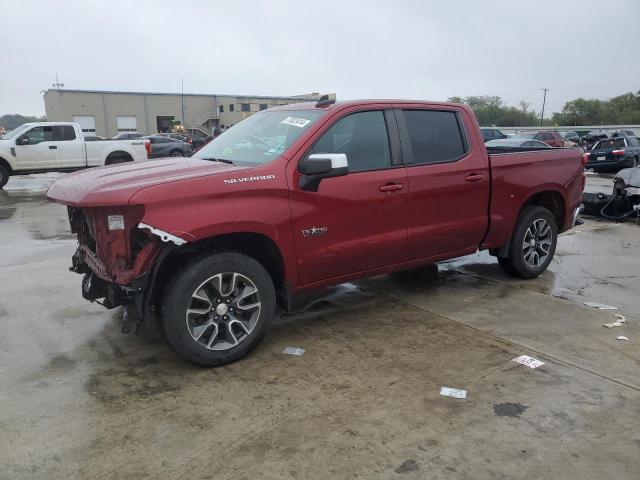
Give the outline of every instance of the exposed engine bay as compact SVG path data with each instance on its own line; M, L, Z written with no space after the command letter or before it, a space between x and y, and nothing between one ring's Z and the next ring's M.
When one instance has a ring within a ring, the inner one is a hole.
M613 190L611 194L599 193L583 193L583 203L585 207L583 214L591 216L598 216L615 221L633 220L640 226L640 168L626 168L618 172L613 180Z

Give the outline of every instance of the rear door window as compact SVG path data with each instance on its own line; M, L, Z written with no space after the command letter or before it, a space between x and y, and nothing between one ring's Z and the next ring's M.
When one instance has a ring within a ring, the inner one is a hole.
M367 111L350 114L336 122L312 147L311 153L343 153L347 155L349 171L354 172L384 169L391 167L391 157L385 117L383 111Z
M411 153L411 164L432 164L456 161L466 153L466 147L462 131L456 113L452 111L420 110L403 110Z
M68 141L75 140L76 136L75 131L73 127L69 125L62 126L54 126L54 137L55 141Z

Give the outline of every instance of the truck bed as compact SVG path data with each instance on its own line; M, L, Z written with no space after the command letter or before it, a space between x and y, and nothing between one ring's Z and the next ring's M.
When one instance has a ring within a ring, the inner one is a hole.
M558 227L561 232L570 227L573 211L580 202L584 183L583 168L578 168L582 161L582 152L576 148L494 147L487 148L492 180L491 198L489 209L490 228L483 244L483 248L495 248L505 244L508 240L522 205L538 192L552 191L563 192L544 200L550 202L560 202L561 209L564 213L558 220Z

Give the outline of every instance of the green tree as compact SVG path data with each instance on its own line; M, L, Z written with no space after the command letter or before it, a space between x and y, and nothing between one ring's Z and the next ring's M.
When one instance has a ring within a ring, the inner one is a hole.
M554 122L559 125L567 125L636 124L640 123L640 91L635 93L631 92L607 100L589 99L579 98L566 103L561 112L554 113L552 118Z
M0 117L0 126L4 127L7 131L12 130L18 126L25 123L46 121L44 116L39 117L37 116L25 116L18 114L6 114L1 116Z
M529 126L536 125L537 119L535 113L528 110L529 104L523 101L520 102L520 108L506 105L500 96L470 96L468 97L450 97L449 102L463 103L472 108L481 126Z

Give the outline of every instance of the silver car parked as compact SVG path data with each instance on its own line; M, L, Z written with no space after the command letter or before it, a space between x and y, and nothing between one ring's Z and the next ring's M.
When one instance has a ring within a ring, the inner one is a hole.
M192 151L191 147L188 143L166 136L152 135L144 138L150 139L151 145L151 153L150 158L187 156L191 155Z

